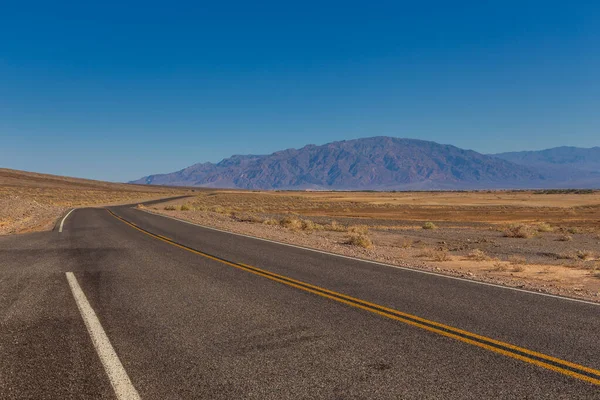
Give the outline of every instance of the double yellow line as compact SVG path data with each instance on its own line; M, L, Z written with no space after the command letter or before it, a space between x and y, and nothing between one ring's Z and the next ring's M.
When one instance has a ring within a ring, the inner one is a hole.
M441 335L528 363L600 386L600 371L541 353L456 328L383 306L294 279L262 269L241 263L232 262L203 252L178 243L164 236L152 233L120 217L108 210L111 215L137 230L152 237L182 249L204 257L263 277L283 284L361 309Z

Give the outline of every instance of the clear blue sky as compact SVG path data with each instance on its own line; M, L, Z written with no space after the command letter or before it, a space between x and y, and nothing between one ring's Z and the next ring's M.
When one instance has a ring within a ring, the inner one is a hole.
M171 172L197 162L216 161L233 154L264 153L307 144L380 135L426 139L486 152L538 149L561 145L600 146L600 4L596 1L474 1L470 2L450 1L297 1L124 2L42 1L3 2L0 12L0 167L12 168L125 182L151 173Z

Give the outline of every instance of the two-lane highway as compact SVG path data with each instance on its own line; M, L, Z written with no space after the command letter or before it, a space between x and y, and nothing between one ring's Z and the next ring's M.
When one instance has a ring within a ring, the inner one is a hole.
M106 209L76 209L57 231L0 238L0 398L132 398L134 391L141 399L232 398L274 399L305 398L600 398L600 343L596 340L600 325L600 307L596 305L464 281L345 258L199 227L125 206Z

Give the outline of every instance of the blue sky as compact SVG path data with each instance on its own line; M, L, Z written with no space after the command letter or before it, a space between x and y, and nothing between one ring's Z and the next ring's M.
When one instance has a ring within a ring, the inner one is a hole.
M23 2L5 2L0 13L0 167L126 182L150 173L170 172L198 162L216 161L233 154L264 153L307 144L380 135L417 138L451 144L487 153L568 145L587 147L600 146L600 6L598 2L450 1L237 2L233 1L197 2Z

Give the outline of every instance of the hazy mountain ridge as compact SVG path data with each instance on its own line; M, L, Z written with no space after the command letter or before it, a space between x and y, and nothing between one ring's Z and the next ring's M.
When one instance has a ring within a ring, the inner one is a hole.
M216 164L210 163L197 164L170 174L151 175L134 181L134 183L253 189L297 189L372 190L515 188L534 187L548 187L548 178L536 170L495 157L451 146L421 140L386 137L373 137L362 139L334 142L319 146L308 145L300 149L287 149L268 155L237 155L223 160Z
M563 146L544 150L536 151L511 152L495 154L493 156L524 166L534 169L547 176L552 177L553 180L580 187L600 187L600 147L586 148L582 148Z
M573 168L585 171L600 172L600 147L586 148L581 148L564 146L544 150L536 151L508 152L491 155L500 158L522 165L537 167L564 167Z

